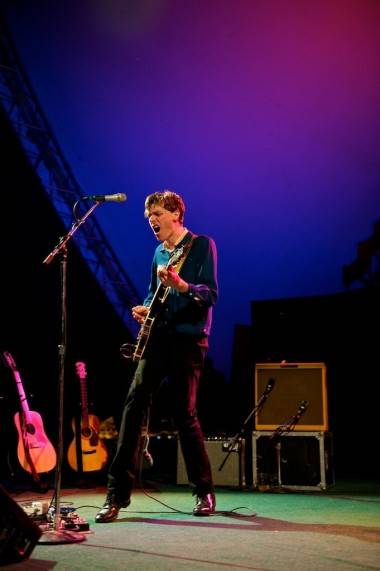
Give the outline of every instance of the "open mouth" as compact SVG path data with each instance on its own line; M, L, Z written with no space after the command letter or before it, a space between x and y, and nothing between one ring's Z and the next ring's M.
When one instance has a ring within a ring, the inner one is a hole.
M157 235L160 231L160 226L155 224L156 225L152 225L153 232Z

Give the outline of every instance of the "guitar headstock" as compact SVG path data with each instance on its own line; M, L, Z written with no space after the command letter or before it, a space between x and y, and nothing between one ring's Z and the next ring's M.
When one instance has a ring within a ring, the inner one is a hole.
M76 370L77 376L78 376L80 380L86 379L87 375L86 366L84 362L80 362L80 361L75 363Z
M9 352L5 351L3 352L3 356L5 360L7 365L14 371L18 370L17 369L16 364L12 356Z

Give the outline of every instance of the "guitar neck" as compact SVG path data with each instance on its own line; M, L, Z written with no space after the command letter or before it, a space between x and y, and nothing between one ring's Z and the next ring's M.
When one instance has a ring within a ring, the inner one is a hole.
M20 374L17 370L14 370L13 372L16 383L17 390L19 395L21 407L27 421L30 417L30 411L28 403L23 386Z
M81 409L82 423L82 427L85 429L89 427L89 419L88 402L87 391L86 378L80 378L81 396Z
M149 308L148 317L154 317L154 313L156 309L161 307L165 301L169 293L171 288L167 286L165 286L160 282L157 287L154 294L151 302ZM166 265L166 269L173 267L179 273L180 270L190 248L192 243L191 239L188 244L184 248L183 246L173 254Z

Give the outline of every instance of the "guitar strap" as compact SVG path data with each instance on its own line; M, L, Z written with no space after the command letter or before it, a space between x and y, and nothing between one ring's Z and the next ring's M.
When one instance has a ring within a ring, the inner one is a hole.
M179 274L182 267L189 253L195 238L196 238L196 235L192 235L190 239L184 247L184 252L178 263L174 266L176 270L177 273Z

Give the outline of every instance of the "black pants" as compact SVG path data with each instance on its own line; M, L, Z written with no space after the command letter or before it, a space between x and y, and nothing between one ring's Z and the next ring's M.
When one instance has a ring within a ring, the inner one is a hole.
M201 495L213 492L212 474L201 428L197 415L196 404L197 390L207 348L207 339L202 339L176 335L163 335L158 332L152 340L145 358L139 362L125 402L119 435L116 453L108 471L108 490L115 493L121 501L128 499L131 493L139 460L141 430L152 395L164 378L168 378L170 405L172 416L179 433L180 442L189 480L194 486L194 494Z

